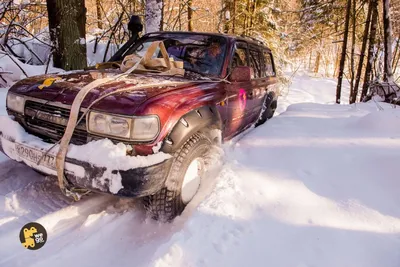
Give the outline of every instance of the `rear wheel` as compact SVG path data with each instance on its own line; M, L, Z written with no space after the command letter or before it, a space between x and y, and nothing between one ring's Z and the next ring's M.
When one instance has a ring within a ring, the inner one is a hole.
M274 114L277 107L277 101L272 101L271 103L267 103L269 102L268 98L264 101L263 105L259 118L256 123L255 126L257 127L263 124L268 120L272 118Z
M161 221L170 221L181 214L187 204L191 201L198 191L205 171L205 163L211 149L212 143L206 136L200 133L196 133L189 138L178 151L175 152L172 166L165 183L165 187L155 194L144 198L144 204L146 209L153 219Z

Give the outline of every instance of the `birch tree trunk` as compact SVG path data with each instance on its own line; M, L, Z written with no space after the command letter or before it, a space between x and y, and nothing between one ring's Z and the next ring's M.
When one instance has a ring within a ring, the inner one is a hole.
M363 87L361 97L361 101L366 96L371 78L373 64L374 62L374 50L375 46L377 29L378 17L378 0L372 0L372 11L371 26L369 38L368 59L365 73Z
M163 5L163 1L161 0L146 0L145 11L145 21L146 33L156 32L162 30Z
M351 0L347 0L346 14L344 30L344 37L343 41L342 50L339 68L339 72L337 88L336 93L336 103L340 105L341 95L341 91L342 83L344 72L345 63L347 47L349 30L349 26L351 7Z
M389 82L393 81L392 62L393 53L392 50L392 25L390 17L390 0L384 0L383 5L383 11L384 33L384 46L385 50L384 69L384 80Z
M86 21L86 15L85 0L47 0L47 5L49 24L49 28L51 40L54 46L53 55L54 66L67 70L73 70L82 69L87 66L85 33Z

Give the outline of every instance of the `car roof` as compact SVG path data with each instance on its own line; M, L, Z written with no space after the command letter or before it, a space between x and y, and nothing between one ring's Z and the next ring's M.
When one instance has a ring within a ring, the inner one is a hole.
M264 43L261 41L251 37L245 36L239 36L230 34L220 33L199 32L178 31L158 31L160 32L156 32L145 34L143 37L147 36L167 34L188 34L199 35L216 36L225 38L229 39L233 41L241 41L246 42L251 45L260 46L267 50L271 51L269 47Z

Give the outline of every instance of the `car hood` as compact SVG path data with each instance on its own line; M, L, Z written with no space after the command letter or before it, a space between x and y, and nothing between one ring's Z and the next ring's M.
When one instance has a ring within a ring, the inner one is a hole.
M93 109L103 110L111 113L122 114L132 113L135 108L150 98L169 91L181 89L190 85L194 81L183 78L150 74L130 74L118 80L109 82L90 91L82 103L81 107L87 107L95 100L104 95L114 91L126 88L133 88L129 92L112 95L103 99L93 106ZM93 70L91 71L82 71L70 72L59 75L48 75L36 76L24 79L15 84L9 91L17 94L67 105L72 105L76 96L82 88L95 80L103 78L111 78L122 73L117 70ZM134 89L143 85L148 85L151 84L157 84L156 86L145 89ZM183 82L184 84L172 86L168 84L177 82Z

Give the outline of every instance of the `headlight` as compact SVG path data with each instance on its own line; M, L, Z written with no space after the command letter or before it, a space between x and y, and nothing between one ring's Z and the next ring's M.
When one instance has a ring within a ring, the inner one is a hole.
M159 122L157 117L136 117L138 118L134 118L133 123L132 135L132 139L139 140L152 140L158 135L159 131Z
M88 130L89 132L102 135L115 137L128 140L139 141L151 141L156 138L159 132L159 122L158 117L154 116L136 117L132 118L119 116L109 115L103 113L95 112L90 112L88 122Z
M132 119L130 118L118 117L95 112L90 112L89 117L89 131L94 133L118 137L126 139L130 139L130 131L132 123Z
M8 93L7 96L6 105L9 109L22 114L24 113L25 100L24 97L19 96L12 93Z

